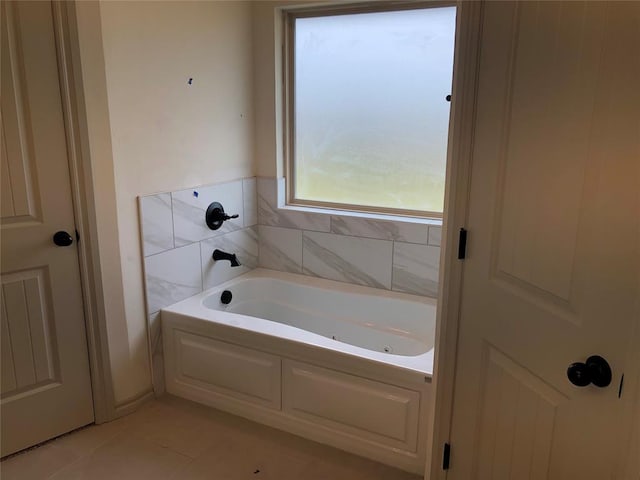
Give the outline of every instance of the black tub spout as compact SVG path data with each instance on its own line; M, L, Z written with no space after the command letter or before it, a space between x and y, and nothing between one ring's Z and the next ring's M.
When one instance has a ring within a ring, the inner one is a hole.
M232 254L222 251L216 248L213 253L212 257L214 261L225 260L229 261L232 267L236 267L241 265L237 258L236 254Z

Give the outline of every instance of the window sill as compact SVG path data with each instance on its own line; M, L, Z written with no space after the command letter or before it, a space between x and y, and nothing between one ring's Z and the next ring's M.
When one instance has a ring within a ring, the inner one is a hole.
M388 214L383 214L345 210L316 207L309 207L297 205L290 205L285 204L278 206L279 210L295 212L300 212L309 214L328 215L340 217L352 217L371 220L386 221L412 224L425 225L442 226L442 219L413 217Z
M285 178L259 177L257 181L258 205L258 221L261 226L276 227L340 235L425 245L439 248L442 223L441 219L410 217L395 215L359 212L295 205L285 205Z

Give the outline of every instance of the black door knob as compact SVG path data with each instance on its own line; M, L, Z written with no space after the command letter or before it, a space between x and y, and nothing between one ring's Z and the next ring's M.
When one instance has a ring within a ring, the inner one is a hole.
M588 386L591 382L591 380L588 369L585 363L577 362L570 365L567 371L567 376L569 380L573 385L581 387Z
M591 384L601 388L608 386L611 382L612 378L612 371L607 361L602 356L594 355L588 358L585 363L577 362L570 365L567 370L567 377L572 384L580 387L584 387Z
M65 247L70 246L73 242L73 238L68 232L64 231L57 231L53 236L53 240L54 244L58 246Z

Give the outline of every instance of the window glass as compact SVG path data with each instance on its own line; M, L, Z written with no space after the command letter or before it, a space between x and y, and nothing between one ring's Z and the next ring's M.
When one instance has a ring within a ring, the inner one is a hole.
M445 170L450 103L444 99L451 92L455 25L455 6L412 10L295 18L293 67L294 71L294 190L296 199L437 213L443 210Z

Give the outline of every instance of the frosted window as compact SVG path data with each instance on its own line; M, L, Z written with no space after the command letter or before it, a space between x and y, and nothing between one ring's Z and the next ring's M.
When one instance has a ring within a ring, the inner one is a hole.
M456 7L440 7L427 9L300 18L295 21L294 67L295 123L295 198L304 200L434 212L443 211L445 169L450 104L444 98L451 93Z

